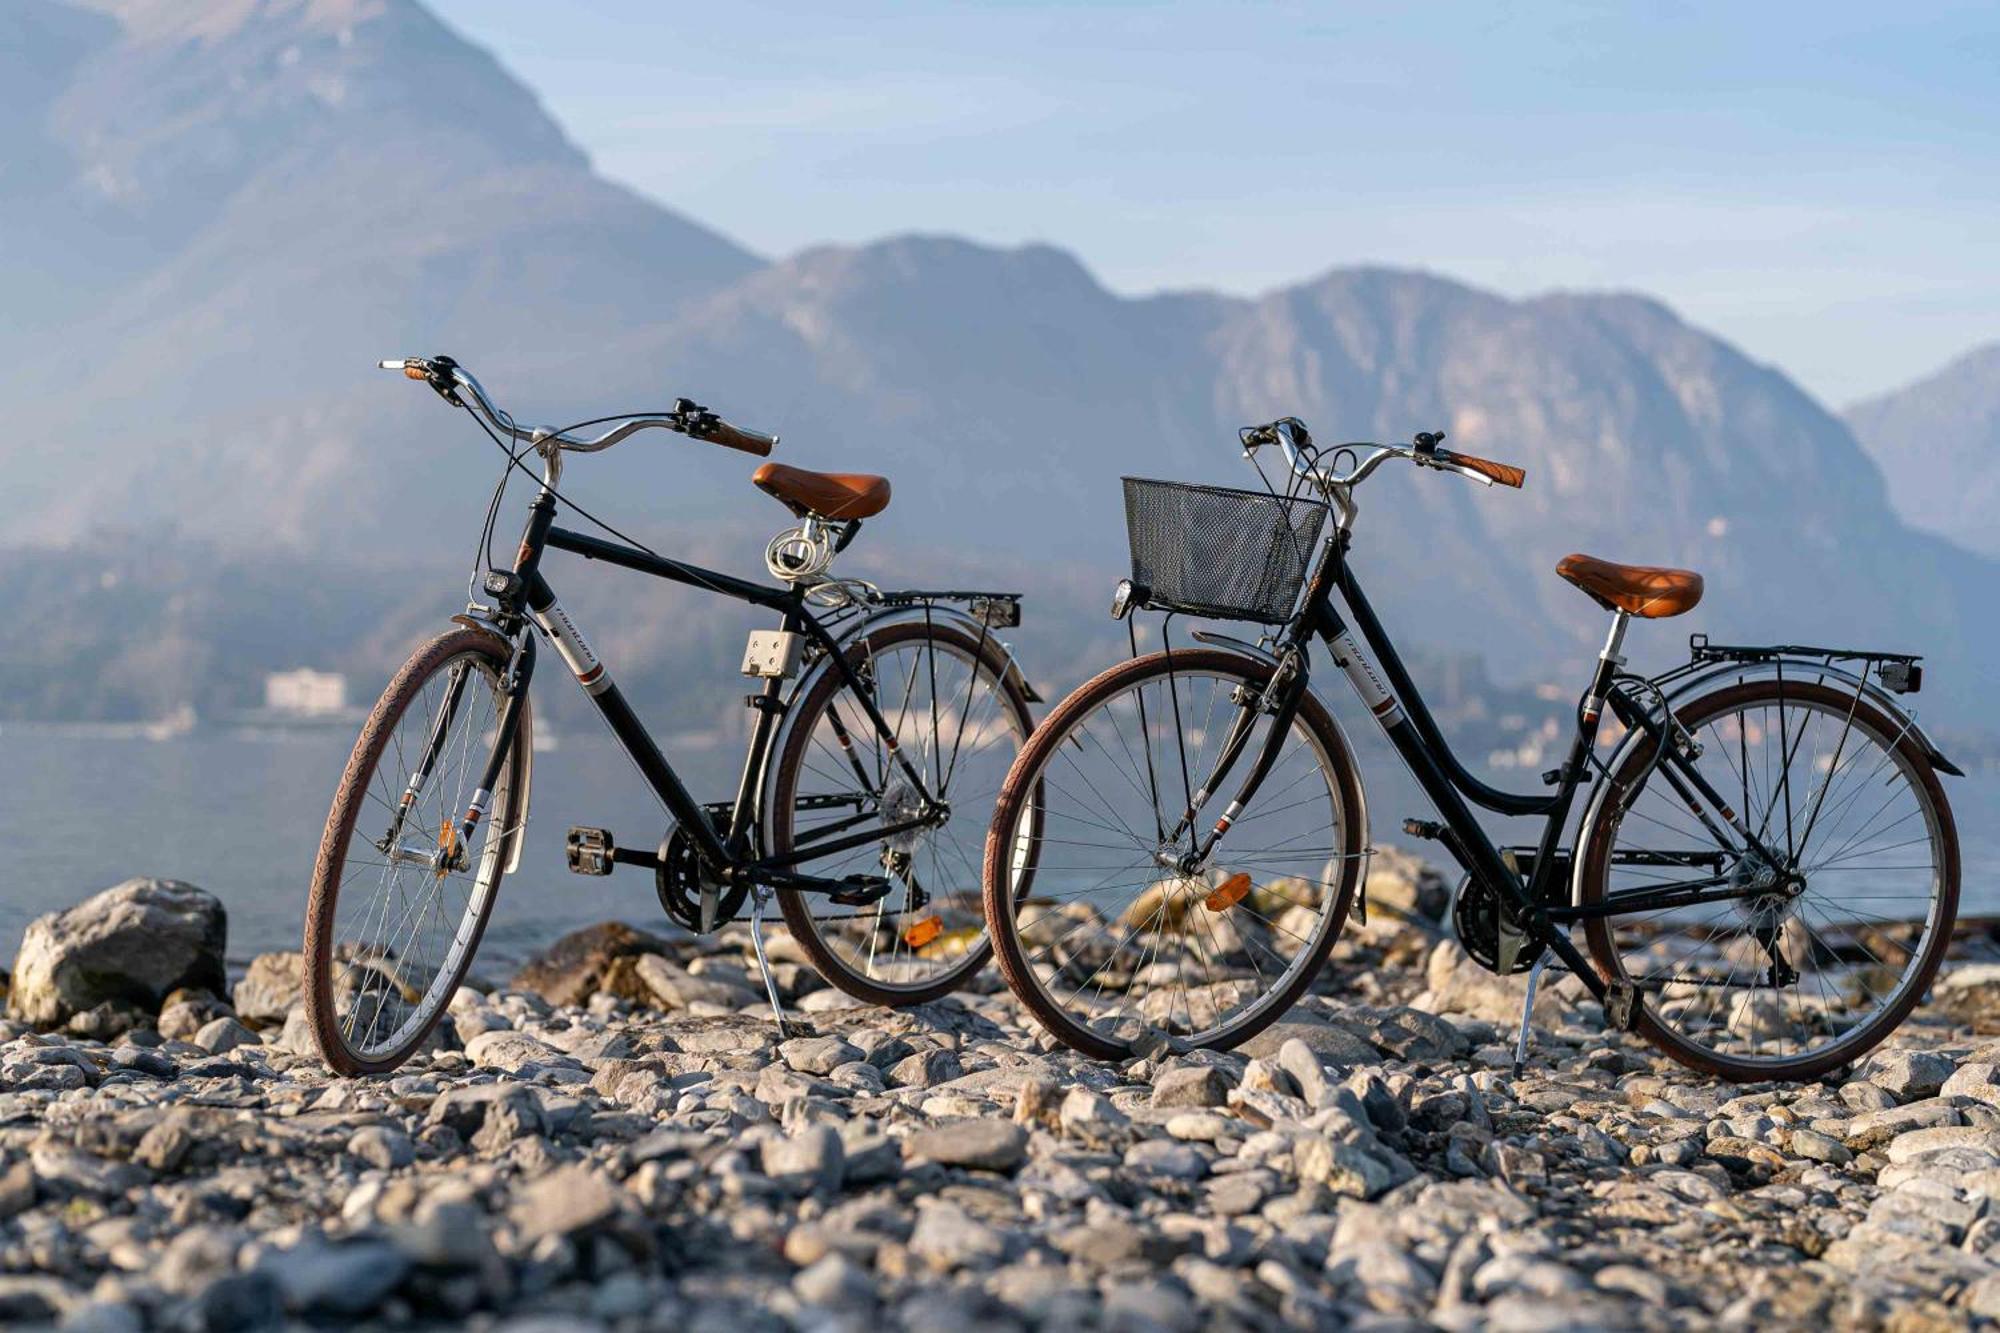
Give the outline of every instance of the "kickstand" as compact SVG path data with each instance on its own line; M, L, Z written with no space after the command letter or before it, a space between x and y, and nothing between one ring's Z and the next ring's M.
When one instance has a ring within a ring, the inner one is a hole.
M1537 959L1530 969L1525 996L1523 1002L1514 1058L1514 1074L1518 1077L1524 1068L1531 1031L1531 1017L1539 983L1550 954L1545 951Z
M760 884L753 889L750 925L754 950L777 1028L781 1037L788 1035L788 1025L775 980L765 950L763 938L764 915L771 893L770 887Z

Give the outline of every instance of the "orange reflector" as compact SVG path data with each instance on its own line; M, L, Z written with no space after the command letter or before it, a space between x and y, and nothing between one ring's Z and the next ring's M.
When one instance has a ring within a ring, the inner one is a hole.
M415 380L423 380L427 378L427 373L421 365L405 365L404 370L406 377Z
M1228 877L1204 899L1204 906L1212 912L1222 912L1242 901L1250 892L1252 885L1251 877L1247 873L1239 872Z
M443 855L436 873L439 879L443 879L448 873L456 859L458 838L456 829L448 815L441 820L439 843Z
M933 916L915 923L904 932L902 937L905 945L913 949L920 948L937 939L943 932L941 917Z

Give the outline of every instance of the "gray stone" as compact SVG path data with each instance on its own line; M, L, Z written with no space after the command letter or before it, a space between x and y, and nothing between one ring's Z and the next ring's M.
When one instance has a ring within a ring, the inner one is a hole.
M794 1039L783 1043L778 1048L780 1057L794 1070L813 1075L825 1075L842 1065L863 1060L863 1054L859 1048L837 1037L826 1036Z
M872 1306L875 1301L874 1285L867 1272L846 1255L837 1252L826 1255L800 1271L793 1280L793 1291L807 1307L819 1309L858 1309Z
M7 999L7 1014L35 1024L55 1025L108 1000L156 1011L167 994L184 986L220 992L224 988L227 916L220 902L203 890L177 881L141 878L129 880L74 907L40 917L27 926L17 957Z
M1066 1095L1060 1107L1059 1120L1063 1133L1088 1143L1102 1145L1120 1142L1129 1134L1131 1126L1130 1118L1112 1104L1109 1099L1084 1087L1074 1087Z
M578 1065L574 1059L550 1045L522 1032L511 1030L494 1030L479 1034L466 1043L464 1055L476 1065L515 1073L530 1065Z
M792 1135L767 1138L762 1146L761 1163L766 1175L789 1184L802 1192L832 1193L840 1188L845 1164L844 1145L837 1130L826 1124L806 1124Z
M427 1115L427 1124L448 1126L468 1142L487 1130L490 1122L495 1128L494 1136L504 1141L525 1134L540 1134L545 1126L539 1100L526 1088L515 1084L496 1083L473 1085L450 1089L434 1101Z
M1230 1086L1229 1080L1214 1067L1181 1065L1164 1069L1155 1077L1150 1100L1153 1107L1164 1109L1189 1109L1219 1106L1226 1102Z
M1283 1046L1290 1041L1298 1041L1326 1065L1345 1069L1356 1065L1376 1063L1381 1059L1373 1047L1343 1027L1309 1018L1287 1017L1272 1024L1237 1048L1246 1055L1267 1060L1275 1060Z
M291 1010L303 1003L303 955L295 950L261 954L252 959L242 980L238 982L232 993L233 1006L239 1019L257 1026L282 1026Z
M942 1165L1006 1174L1016 1171L1026 1161L1027 1133L1020 1125L996 1116L946 1122L916 1132L904 1139L903 1148L907 1160L934 1162Z
M957 1056L951 1051L933 1048L916 1052L898 1061L885 1071L887 1081L891 1086L925 1089L959 1078L963 1071Z
M579 1164L559 1167L520 1188L508 1213L520 1235L530 1241L546 1237L571 1235L601 1225L618 1215L629 1201L625 1193L598 1170Z
M1187 1143L1169 1139L1150 1139L1134 1145L1124 1155L1124 1165L1129 1169L1147 1174L1183 1180L1197 1180L1207 1175L1209 1168L1207 1157L1199 1150Z
M1958 1067L1939 1088L1940 1095L1947 1097L1963 1097L2000 1108L2000 1064L1981 1062L1969 1062Z
M375 1309L402 1281L409 1268L408 1258L393 1245L383 1241L355 1240L333 1245L313 1238L287 1250L267 1252L253 1270L273 1278L286 1310L308 1316L357 1316Z
M1373 1199L1394 1185L1393 1172L1387 1164L1356 1145L1317 1136L1309 1136L1299 1140L1294 1150L1294 1159L1300 1179L1323 1184L1334 1193L1364 1199Z
M213 1054L220 1055L244 1046L262 1044L257 1034L236 1018L226 1016L213 1019L198 1030L192 1039L192 1043Z
M1339 1086L1328 1074L1320 1054L1298 1038L1290 1038L1281 1045L1277 1054L1277 1064L1290 1076L1309 1106L1318 1109L1330 1105Z
M909 1240L909 1249L939 1272L946 1272L962 1268L987 1268L999 1264L1007 1254L1007 1240L1002 1232L972 1217L958 1205L944 1201L928 1200L920 1203L917 1221Z
M374 1125L355 1130L346 1143L346 1151L380 1170L392 1170L410 1165L415 1160L415 1148L408 1135L390 1126Z
M1934 1052L1906 1049L1892 1049L1876 1053L1867 1063L1862 1075L1870 1082L1882 1088L1900 1101L1908 1101L1935 1096L1954 1071L1953 1061Z

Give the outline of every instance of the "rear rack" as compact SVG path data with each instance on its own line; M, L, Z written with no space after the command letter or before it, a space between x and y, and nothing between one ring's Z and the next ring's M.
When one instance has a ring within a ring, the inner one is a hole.
M1781 657L1822 659L1826 661L1861 660L1872 662L1898 662L1912 664L1921 661L1921 655L1869 650L1834 648L1806 645L1749 646L1712 644L1705 633L1690 634L1689 644L1691 656L1698 662L1736 661L1747 662L1766 662Z
M882 607L898 609L947 602L965 602L972 617L993 628L1014 628L1021 624L1022 593L963 590L882 591L877 604Z
M1922 680L1921 655L1881 651L1792 644L1760 646L1712 644L1705 633L1693 633L1689 637L1690 666L1728 662L1756 664L1783 661L1817 661L1830 665L1836 662L1861 662L1873 667L1881 685L1897 693L1914 693L1920 689Z

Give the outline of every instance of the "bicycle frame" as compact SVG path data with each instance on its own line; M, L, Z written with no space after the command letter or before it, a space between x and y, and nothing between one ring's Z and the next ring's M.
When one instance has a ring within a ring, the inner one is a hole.
M723 879L807 892L830 892L838 886L791 870L798 862L866 845L924 826L925 815L847 836L817 838L804 848L783 855L759 857L753 847L754 822L784 709L784 678L768 677L747 703L757 713L726 831L712 829L705 806L694 799L541 573L544 552L553 548L779 611L782 632L804 634L815 644L860 703L875 736L916 792L920 811L927 812L937 804L920 768L902 753L892 727L842 649L841 640L810 610L802 585L774 588L553 525L557 500L546 487L535 497L513 569L489 573L485 586L497 603L497 628L516 645L506 679L498 742L460 830L467 840L490 803L502 761L518 729L536 661L531 623L545 634L667 812L689 834L704 861Z
M1343 526L1326 542L1298 612L1275 640L1279 661L1293 663L1284 695L1264 702L1283 724L1309 686L1308 646L1315 636L1323 642L1445 822L1422 830L1441 841L1466 871L1495 890L1525 928L1529 943L1547 946L1607 1008L1617 1026L1630 1026L1631 995L1614 996L1568 935L1566 925L1594 917L1748 897L1765 890L1734 883L1721 871L1723 860L1753 854L1778 867L1784 858L1750 829L1684 754L1670 717L1656 716L1616 681L1628 615L1618 611L1583 698L1566 760L1553 774L1553 792L1533 795L1508 792L1479 781L1454 754L1346 560L1351 535ZM1659 769L1718 843L1714 875L1706 880L1621 893L1589 908L1557 896L1571 859L1560 852L1564 828L1591 771L1589 760L1607 706L1629 730L1646 735L1659 750ZM1477 821L1471 803L1510 816L1542 816L1546 819L1524 879ZM1276 759L1285 728L1275 725L1235 797L1205 842L1210 846L1223 835ZM1212 789L1238 755L1225 753L1205 790ZM1333 603L1336 593L1352 619L1352 628Z

